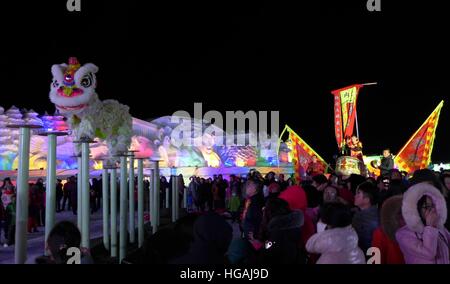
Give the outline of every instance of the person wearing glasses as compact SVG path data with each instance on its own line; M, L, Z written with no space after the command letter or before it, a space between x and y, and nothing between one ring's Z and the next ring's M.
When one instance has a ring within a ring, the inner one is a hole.
M405 259L405 264L449 264L449 248L450 234L444 226L447 218L447 213L446 203L444 197L440 191L432 185L426 182L421 182L409 188L403 196L402 207L402 214L406 224L396 232L396 238Z

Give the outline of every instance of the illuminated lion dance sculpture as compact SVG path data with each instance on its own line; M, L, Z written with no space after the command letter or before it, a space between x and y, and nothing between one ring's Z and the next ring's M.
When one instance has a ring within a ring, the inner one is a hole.
M132 131L132 118L129 112L129 107L122 104L114 100L110 100L100 101L95 91L96 85L96 79L95 74L99 68L90 62L81 66L75 57L71 57L68 64L56 64L52 66L51 70L53 77L49 96L51 101L60 112L63 115L68 118L68 122L73 135L76 140L87 138L91 139L98 138L105 141L108 148L109 162L115 161L114 156L127 151L131 143ZM76 155L80 153L80 144L77 144L76 151Z

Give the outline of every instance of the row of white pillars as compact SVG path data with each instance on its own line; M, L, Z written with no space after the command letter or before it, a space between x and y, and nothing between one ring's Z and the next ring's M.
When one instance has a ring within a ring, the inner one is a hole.
M20 129L19 156L19 164L17 186L17 191L15 263L22 264L26 262L27 254L28 195L30 132L30 128L41 128L38 126L26 125L8 127ZM89 173L89 145L92 141L88 139L81 139L82 156L77 158L79 167L78 175L77 210L77 224L82 234L81 246L90 248L90 196ZM108 192L108 169L104 168L102 174L103 214L103 239L105 247L110 250L112 257L117 256L117 193L116 170L112 169L110 178L111 190L110 206L111 210L110 223L111 231L108 227ZM67 133L44 133L48 138L48 154L46 206L46 221L45 236L46 240L55 223L56 189L56 137ZM125 256L126 252L126 188L127 184L126 173L126 156L121 156L120 225L120 245L119 258L120 262ZM138 244L142 247L144 239L144 225L143 214L144 210L143 177L143 159L138 159ZM153 204L150 208L152 217L153 232L156 232L159 222L159 204L160 200L159 191L159 162L155 160L155 168L152 172L152 196ZM134 159L130 158L130 189L129 193L130 211L130 225L129 229L130 241L134 242ZM174 208L178 208L178 194L175 194L176 202Z
M128 173L129 183L130 186L127 191L127 166L126 156L120 156L120 165L119 220L119 263L126 257L127 239L127 231L129 232L130 238L130 243L135 242L134 205L134 158L129 160L131 161ZM110 243L111 245L110 252L112 257L117 257L117 192L116 169L112 169L111 174L111 239ZM150 190L150 213L152 217L151 222L153 228L153 232L156 232L159 222L159 188L159 162L155 161L155 169L152 169L152 182ZM144 241L144 208L143 169L143 159L138 158L138 246L141 247ZM108 232L104 225L104 243L106 247L109 241L105 241L108 235ZM128 214L129 219L127 221L127 192L128 192L129 209ZM127 229L127 224L130 225Z
M22 264L26 262L27 258L27 236L29 183L28 185L29 173L29 159L30 139L31 129L41 128L41 126L35 125L9 125L8 128L19 128L19 161L17 187L16 207L15 264ZM40 134L48 137L47 175L46 186L46 196L45 238L46 240L55 223L56 199L56 148L57 136L68 135L64 132L44 132Z

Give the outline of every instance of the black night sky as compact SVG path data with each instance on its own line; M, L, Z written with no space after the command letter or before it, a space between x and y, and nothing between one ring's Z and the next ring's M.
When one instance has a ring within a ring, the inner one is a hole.
M369 86L362 89L359 97L358 108L360 135L367 154L381 153L383 147L390 147L395 154L441 101L448 98L449 74L449 50L448 29L450 19L440 1L394 1L382 0L382 13L371 13L366 10L366 0L322 1L260 1L142 1L104 1L82 0L82 12L67 12L65 0L1 3L1 46L0 105L6 109L13 105L23 108L53 112L54 108L48 98L51 64L66 62L69 56L77 56L82 64L92 62L99 66L97 91L101 99L116 99L130 106L133 117L148 119L171 114L177 110L193 111L193 102L202 102L204 111L211 110L280 110L280 131L286 122L319 153L329 161L336 149L333 120L333 98L330 91L355 83L378 82L378 86ZM433 153L433 161L450 161L450 136L446 133L450 126L450 108L447 101L442 111Z

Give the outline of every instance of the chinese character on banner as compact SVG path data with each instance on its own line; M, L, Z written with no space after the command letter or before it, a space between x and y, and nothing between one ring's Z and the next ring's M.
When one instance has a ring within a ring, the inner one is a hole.
M351 137L353 133L356 115L356 103L359 90L363 85L359 84L357 84L337 90L331 92L334 96L335 103L334 107L335 117L335 134L337 143L339 148L343 147L345 137Z

